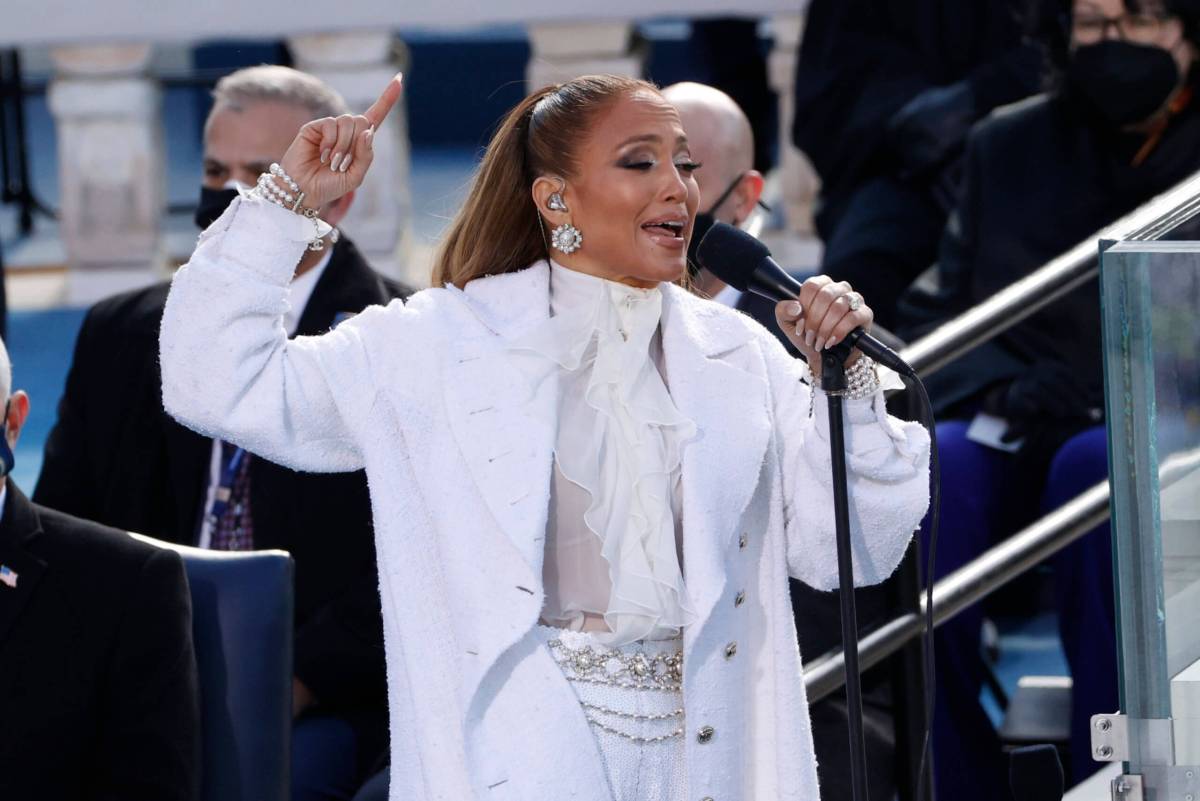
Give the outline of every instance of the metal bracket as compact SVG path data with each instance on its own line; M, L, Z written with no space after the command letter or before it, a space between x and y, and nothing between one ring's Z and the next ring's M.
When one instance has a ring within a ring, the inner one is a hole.
M1113 779L1111 785L1111 795L1112 801L1144 801L1143 785L1142 776L1134 774L1124 774Z
M1124 762L1129 760L1130 749L1129 736L1129 720L1125 714L1108 714L1094 715L1091 720L1091 742L1093 759L1100 762ZM1125 797L1116 795L1116 780L1114 780L1114 799Z

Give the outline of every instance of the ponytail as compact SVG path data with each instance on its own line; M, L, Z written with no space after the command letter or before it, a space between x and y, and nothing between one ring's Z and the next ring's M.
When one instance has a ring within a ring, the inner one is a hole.
M548 257L547 236L530 190L535 179L543 175L573 176L575 154L596 113L617 98L640 89L658 90L648 82L620 76L601 75L581 77L557 86L549 86L532 93L508 113L488 145L464 205L453 220L436 256L432 277L434 287L449 284L461 288L475 278L520 270Z

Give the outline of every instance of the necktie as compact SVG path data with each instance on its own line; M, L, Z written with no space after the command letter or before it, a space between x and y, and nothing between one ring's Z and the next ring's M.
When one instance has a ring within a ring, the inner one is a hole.
M212 511L216 519L212 532L211 548L215 550L229 550L244 551L253 549L253 524L250 506L250 479L249 466L252 456L231 443L222 441L221 466L221 477Z

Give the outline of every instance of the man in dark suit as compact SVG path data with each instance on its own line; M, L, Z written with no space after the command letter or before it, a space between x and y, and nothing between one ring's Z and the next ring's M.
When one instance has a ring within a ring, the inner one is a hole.
M0 479L0 796L18 801L191 801L198 797L199 733L198 686L191 631L191 603L182 561L176 553L137 541L125 533L40 507L28 501L7 477ZM7 353L0 342L0 396L6 399L0 455L0 474L12 469L12 452L30 408L25 392L9 393L11 374Z
M280 548L292 553L296 567L296 629L294 685L293 798L347 798L386 745L386 691L378 586L368 493L364 473L321 475L296 473L184 428L163 412L158 361L158 334L168 283L104 300L89 311L81 330L56 426L49 437L34 500L66 512L175 542L221 549ZM286 149L300 127L311 119L343 113L345 105L339 96L315 78L285 67L255 67L231 74L217 84L214 107L205 127L204 187L198 221L203 228L231 202L238 185L251 185ZM298 265L284 324L292 335L318 335L370 304L386 303L406 292L373 271L348 239L342 237L319 251L307 251ZM351 195L322 208L321 218L335 227L350 207Z
M750 123L735 102L721 91L700 84L684 83L667 87L663 94L679 111L693 157L706 166L695 174L700 192L699 210L692 239L698 239L715 220L739 226L754 212L763 188L763 177L753 169L754 143ZM871 799L890 801L895 793L893 718L886 672L877 670L864 675L864 709ZM810 710L822 797L828 801L850 799L847 710L844 692L812 705ZM800 645L806 662L841 646L839 594L819 591L793 580L791 592ZM776 335L794 357L800 356L777 325L772 301L727 286L707 270L696 269L693 290L746 313ZM864 629L883 619L887 612L887 582L879 586L856 589L858 619Z

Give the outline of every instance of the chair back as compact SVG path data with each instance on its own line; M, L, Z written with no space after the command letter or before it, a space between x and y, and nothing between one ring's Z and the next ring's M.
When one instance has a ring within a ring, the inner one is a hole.
M172 544L134 534L138 539L179 552L184 560L193 606L193 631L200 689L202 801L288 801L290 794L291 711L293 664L293 563L289 553L277 550L244 552L213 551Z

